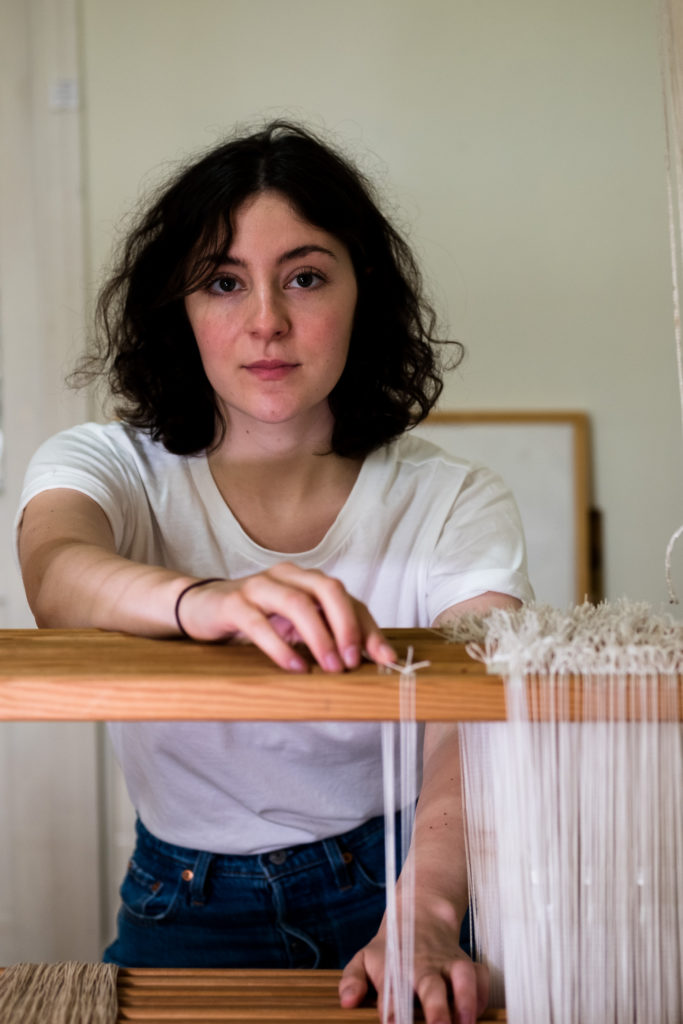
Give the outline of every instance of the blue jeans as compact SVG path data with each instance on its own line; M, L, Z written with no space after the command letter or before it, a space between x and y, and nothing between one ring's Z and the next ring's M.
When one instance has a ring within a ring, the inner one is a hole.
M155 838L138 820L136 847L121 889L122 904L118 916L118 937L105 951L103 960L125 966L267 968L340 968L375 935L385 908L383 819L375 818L348 833L322 841L252 856L220 855L178 847ZM465 922L461 938L469 937L469 924Z

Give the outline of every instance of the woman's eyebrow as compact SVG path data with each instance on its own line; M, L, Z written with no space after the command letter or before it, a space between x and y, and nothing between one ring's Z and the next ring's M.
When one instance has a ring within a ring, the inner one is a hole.
M329 256L338 262L338 256L331 250L325 247L314 244L306 244L287 251L280 256L277 260L278 266L294 259L302 258L314 253L321 253ZM227 254L223 254L219 260L219 264L230 266L247 267L247 261L243 260L238 257Z
M278 263L280 264L296 259L304 257L312 253L322 253L328 255L337 261L335 253L329 249L319 245L310 244L300 246L288 251L278 258Z

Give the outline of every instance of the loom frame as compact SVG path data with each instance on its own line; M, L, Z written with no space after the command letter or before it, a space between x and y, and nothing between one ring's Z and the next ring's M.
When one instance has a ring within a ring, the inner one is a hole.
M255 646L204 645L185 640L160 640L94 630L0 630L0 721L190 720L355 720L399 720L398 672L380 672L372 662L343 673L325 673L312 663L308 674L292 674L278 668ZM294 1020L317 1024L377 1022L377 1012L373 1005L341 1011L335 998L340 971L212 971L137 969L121 971L119 1020L182 1020L248 1021L252 1024ZM432 662L418 673L416 715L420 721L505 721L504 681L469 656L463 645L455 644L433 629L396 629L384 631L401 658L412 645L415 660ZM577 700L571 702L571 718L581 718L580 679L576 679ZM505 1022L505 1011L492 1009L480 1020ZM683 709L683 679L679 678L679 704ZM188 1009L194 999L197 1011Z

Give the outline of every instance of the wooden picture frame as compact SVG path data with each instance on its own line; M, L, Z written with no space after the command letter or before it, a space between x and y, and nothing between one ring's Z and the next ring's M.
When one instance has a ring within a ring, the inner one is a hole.
M487 465L503 477L517 499L526 535L530 578L539 602L561 607L601 598L599 543L599 518L591 504L591 476L588 417L585 413L572 411L442 411L433 413L414 430L415 435L424 437L450 452L473 462Z

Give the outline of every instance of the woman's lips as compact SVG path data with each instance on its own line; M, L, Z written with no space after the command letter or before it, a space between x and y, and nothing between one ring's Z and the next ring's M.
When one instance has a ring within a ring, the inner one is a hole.
M280 380L284 378L291 372L297 368L299 364L286 362L278 360L261 360L245 366L246 370L261 380Z

